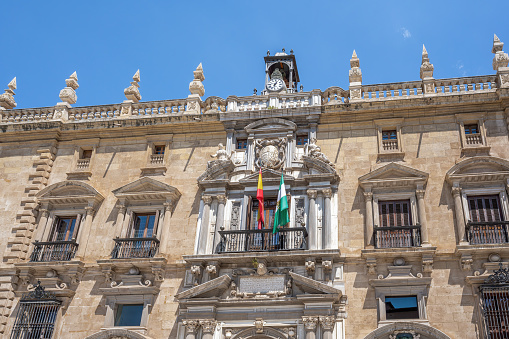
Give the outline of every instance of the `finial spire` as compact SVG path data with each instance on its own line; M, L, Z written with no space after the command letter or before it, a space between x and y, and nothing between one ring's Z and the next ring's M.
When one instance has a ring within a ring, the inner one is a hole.
M493 70L497 71L497 78L496 83L498 88L509 88L509 68L507 67L509 62L509 55L503 51L504 43L500 41L500 40L496 34L494 34L494 37L492 51L495 54L492 62Z
M355 100L362 99L362 72L360 68L360 62L355 50L354 50L351 57L350 62L351 68L349 71L349 81L350 99Z
M136 103L140 101L142 97L139 91L140 73L139 68L132 77L133 81L129 84L131 84L130 86L124 89L124 93L127 99L132 101Z
M0 97L0 110L5 109L11 109L16 108L17 104L14 99L14 94L15 96L14 90L17 89L16 78L15 76L9 83L8 85L8 89L5 89L5 93L1 94Z
M421 80L428 79L432 79L433 77L434 66L430 62L427 51L424 44L423 45L422 54L422 58L420 70L420 76Z
M203 96L205 92L204 87L202 83L205 79L203 71L202 63L201 62L193 73L194 74L194 78L192 82L190 83L189 88L191 95L197 94L199 96Z
M78 79L76 71L74 72L73 72L69 78L65 80L66 84L65 88L61 90L59 96L62 101L70 105L71 104L75 104L77 100L77 96L75 91L78 87L79 89Z

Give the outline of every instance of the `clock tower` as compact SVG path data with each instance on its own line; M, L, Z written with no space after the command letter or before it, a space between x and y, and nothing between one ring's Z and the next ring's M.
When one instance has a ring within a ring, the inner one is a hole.
M267 55L264 59L265 63L266 72L265 87L262 93L264 95L271 93L277 93L282 92L293 93L297 92L297 87L299 79L295 57L292 49L289 56L283 47L282 52L277 52L273 57L268 50Z

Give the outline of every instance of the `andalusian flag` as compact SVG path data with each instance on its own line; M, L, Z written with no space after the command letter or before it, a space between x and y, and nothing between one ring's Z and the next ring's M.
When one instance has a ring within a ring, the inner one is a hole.
M256 197L259 203L258 210L257 220L258 222L258 229L262 229L263 228L264 220L264 200L263 193L262 174L262 170L260 167L259 174L257 190L257 194Z
M280 186L277 201L277 205L274 220L273 234L277 232L280 226L284 226L290 221L288 211L288 202L286 194L285 186L283 178L283 173L282 173L280 182Z

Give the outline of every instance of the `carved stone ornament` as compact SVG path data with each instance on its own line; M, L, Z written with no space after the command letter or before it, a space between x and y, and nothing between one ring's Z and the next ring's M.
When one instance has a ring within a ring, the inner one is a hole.
M211 157L216 158L216 160L222 161L226 161L230 160L230 155L225 149L224 145L221 143L218 144L218 149L215 154L211 155Z
M199 321L195 320L185 320L184 319L183 324L186 328L186 332L189 333L196 333L197 330L200 324L199 325Z
M354 83L356 82L361 83L362 81L362 73L360 68L360 62L355 50L354 49L352 56L350 60L351 69L349 72L349 81L350 83Z
M263 167L261 168L279 169L283 166L285 159L286 148L287 138L280 138L276 139L271 139L255 140L255 152L256 158L255 163L258 168Z
M415 331L411 330L399 330L395 331L391 334L389 334L389 339L420 339L420 334L417 334Z
M16 81L16 77L14 77L8 85L8 89L6 89L4 93L0 95L0 110L1 108L8 109L12 109L16 107L17 105L15 101L14 96L15 95L14 90L17 89Z
M500 70L498 69L504 67L508 67L507 66L509 62L509 58L508 54L503 52L503 47L504 43L500 41L500 39L496 36L498 35L494 35L494 39L493 44L492 51L495 55L493 59L493 70L497 71Z
M134 73L133 80L130 86L124 89L124 93L127 99L137 103L142 99L141 95L139 91L139 89L140 73L139 68L135 74Z
M305 263L305 267L308 274L309 275L313 275L315 271L316 263L314 260L307 260Z
M466 271L470 271L472 269L473 259L471 255L467 255L463 254L460 260L460 262L462 270Z
M509 269L507 268L502 268L502 263L500 263L500 267L499 269L494 271L494 273L489 276L488 277L485 281L486 284L508 284L509 282Z
M217 323L215 320L200 320L199 323L201 325L203 333L213 333L215 330Z
M325 163L334 168L334 164L321 152L321 148L317 145L316 144L316 138L311 138L311 140L305 146L305 154L310 157L320 160Z
M263 330L264 322L262 318L256 318L254 325L256 329L256 333L258 334L262 334L263 332Z
M423 81L426 78L432 78L433 76L434 66L430 62L428 55L428 53L424 45L423 44L422 59L420 70L420 77Z
M335 317L333 316L320 316L319 319L319 321L324 331L331 331L334 329L335 323Z
M201 62L193 73L194 77L193 81L189 84L189 89L191 93L191 95L194 95L203 96L205 92L204 87L202 83L205 79L203 71L202 65Z
M303 316L302 319L302 321L307 332L308 331L315 331L319 320L318 316Z
M77 100L77 96L75 90L79 87L78 80L76 72L75 72L67 79L66 80L66 87L60 91L59 97L63 101L61 102L65 102L69 104L75 104Z

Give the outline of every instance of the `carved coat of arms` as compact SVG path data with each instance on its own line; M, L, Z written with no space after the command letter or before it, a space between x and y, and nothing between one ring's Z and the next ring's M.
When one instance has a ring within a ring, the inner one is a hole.
M277 139L271 139L255 140L255 153L256 157L255 164L258 168L261 167L273 169L279 169L283 166L285 159L285 155L287 139L285 138L279 138Z

